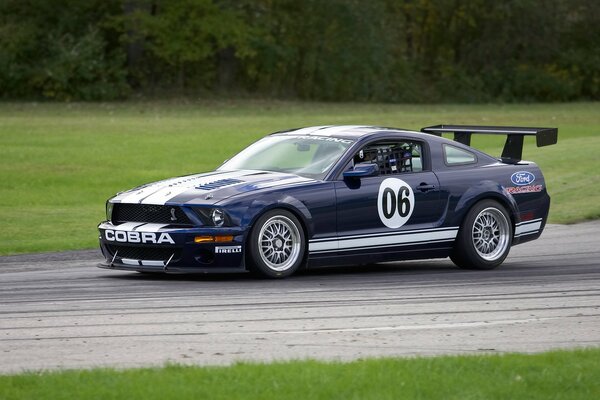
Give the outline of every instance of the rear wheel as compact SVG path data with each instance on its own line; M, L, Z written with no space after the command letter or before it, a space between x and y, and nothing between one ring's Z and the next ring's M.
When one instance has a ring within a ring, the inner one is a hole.
M252 271L266 277L275 278L282 278L293 274L302 263L306 248L306 242L302 226L297 218L291 213L285 210L272 210L259 217L251 232L249 240L249 260Z
M461 268L472 269L492 269L500 265L508 255L512 241L512 227L509 216L504 207L494 200L483 200L471 208L461 226L451 256L452 261Z

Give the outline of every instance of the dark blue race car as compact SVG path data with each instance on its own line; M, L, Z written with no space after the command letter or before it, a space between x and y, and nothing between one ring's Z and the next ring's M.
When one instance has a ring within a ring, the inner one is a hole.
M521 160L524 136L534 135L538 146L556 144L557 128L536 128L440 125L424 128L420 132L368 126L319 126L274 133L249 146L213 172L179 177L148 184L118 194L106 202L107 220L99 225L101 249L106 259L99 267L145 272L188 273L214 273L253 271L267 277L285 277L304 267L357 264L399 260L449 257L461 268L490 269L502 264L512 246L538 238L546 223L550 202L543 175L535 163ZM506 142L501 158L496 158L470 147L471 134L506 134ZM454 141L441 137L442 133L454 133Z

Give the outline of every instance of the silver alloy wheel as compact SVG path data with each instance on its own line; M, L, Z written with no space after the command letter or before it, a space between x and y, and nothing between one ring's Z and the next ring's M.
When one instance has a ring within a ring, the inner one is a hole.
M262 260L268 268L274 271L281 272L286 270L293 266L301 255L301 238L299 230L292 220L284 216L277 215L268 219L261 228L258 237L258 247L260 256Z
M488 207L481 211L475 219L472 229L472 239L474 247L479 256L488 261L494 261L500 258L506 251L510 242L510 230L509 223L505 215L499 209L492 207Z

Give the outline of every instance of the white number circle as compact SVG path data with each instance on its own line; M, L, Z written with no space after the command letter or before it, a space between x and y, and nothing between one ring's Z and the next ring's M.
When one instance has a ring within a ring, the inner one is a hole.
M412 214L415 203L414 194L410 185L398 178L386 178L380 185L377 201L378 213L380 218L384 225L390 228L398 228L404 225L408 221Z

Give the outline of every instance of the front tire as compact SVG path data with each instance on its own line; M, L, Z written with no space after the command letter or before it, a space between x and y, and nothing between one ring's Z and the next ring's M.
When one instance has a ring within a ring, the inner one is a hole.
M258 218L251 232L249 239L249 255L248 259L251 271L263 276L271 278L283 278L291 275L299 268L303 261L306 249L306 242L303 228L297 217L290 212L278 209L267 212Z
M505 208L495 200L483 200L474 205L467 214L459 231L454 248L450 257L459 268L487 270L495 268L503 262L509 253L512 242L513 231L509 215Z

